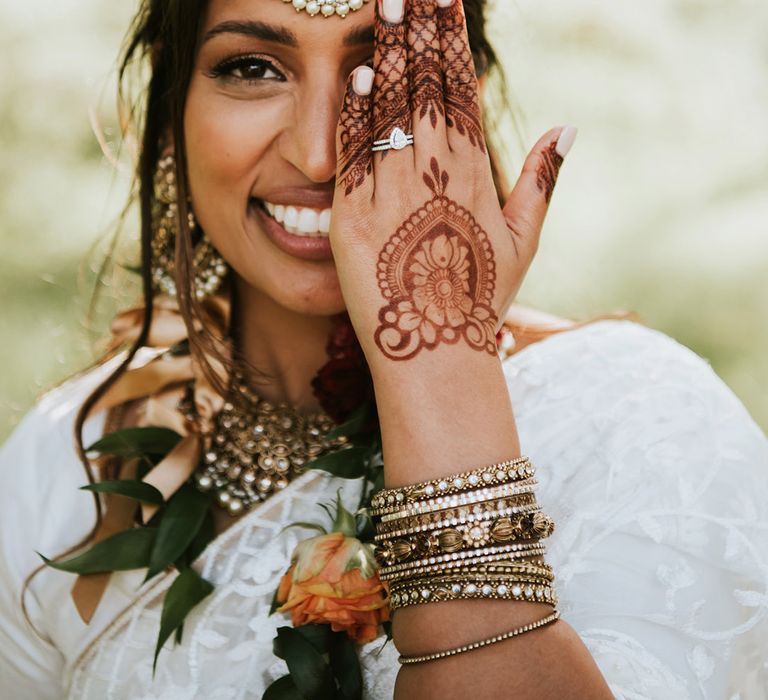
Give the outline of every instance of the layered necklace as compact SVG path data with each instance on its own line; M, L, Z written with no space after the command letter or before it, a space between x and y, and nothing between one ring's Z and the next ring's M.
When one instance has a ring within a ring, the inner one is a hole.
M201 491L214 492L218 504L234 516L250 509L277 491L284 489L294 478L302 473L306 463L328 452L337 450L349 441L344 435L329 440L326 436L336 426L330 416L321 411L304 415L286 403L273 403L262 398L251 389L241 373L236 372L232 375L230 395L215 419L210 445L195 475L195 483ZM196 416L191 386L178 407L187 420L194 420Z

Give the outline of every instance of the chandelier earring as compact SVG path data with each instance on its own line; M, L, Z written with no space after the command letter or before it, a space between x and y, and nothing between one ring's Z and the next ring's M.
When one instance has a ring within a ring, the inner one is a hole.
M152 277L155 291L173 298L177 297L177 289L175 271L175 250L178 233L178 193L176 179L176 162L173 153L162 157L158 163L154 179L154 200L152 210ZM221 287L228 273L228 266L197 224L188 201L188 224L194 247L193 261L194 277L194 292L198 301L216 293Z

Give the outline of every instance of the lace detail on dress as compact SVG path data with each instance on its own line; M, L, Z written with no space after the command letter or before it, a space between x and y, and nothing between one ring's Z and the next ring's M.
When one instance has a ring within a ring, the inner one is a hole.
M526 348L504 364L524 450L538 467L540 503L559 525L550 541L548 558L558 575L557 585L564 619L578 631L619 700L765 700L768 675L768 442L738 401L701 359L665 336L628 322L605 321L557 336ZM287 670L271 651L276 628L288 623L282 615L267 616L271 599L295 543L309 533L283 527L294 520L312 520L318 502L331 499L340 485L349 506L358 498L358 484L308 472L211 543L196 567L218 587L188 620L182 645L162 651L154 683L151 678L152 652L159 622L160 591L172 583L171 575L139 594L136 601L75 663L69 675L69 698L215 699L260 698L268 684ZM380 639L361 648L366 699L391 699L398 667L396 649Z

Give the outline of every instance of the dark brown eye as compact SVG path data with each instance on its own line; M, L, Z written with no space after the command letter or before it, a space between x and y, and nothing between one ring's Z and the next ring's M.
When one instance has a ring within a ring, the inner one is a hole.
M242 56L232 59L228 59L217 66L212 72L213 77L249 82L268 80L285 80L284 76L279 72L271 62L266 59L255 56Z

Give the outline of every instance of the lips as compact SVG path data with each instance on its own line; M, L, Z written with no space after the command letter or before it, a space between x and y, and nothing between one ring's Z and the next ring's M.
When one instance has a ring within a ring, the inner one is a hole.
M258 219L262 229L273 244L289 255L305 260L316 261L328 261L333 259L329 236L331 208L313 208L300 206L293 204L278 204L263 200L255 200L251 200L251 210Z

